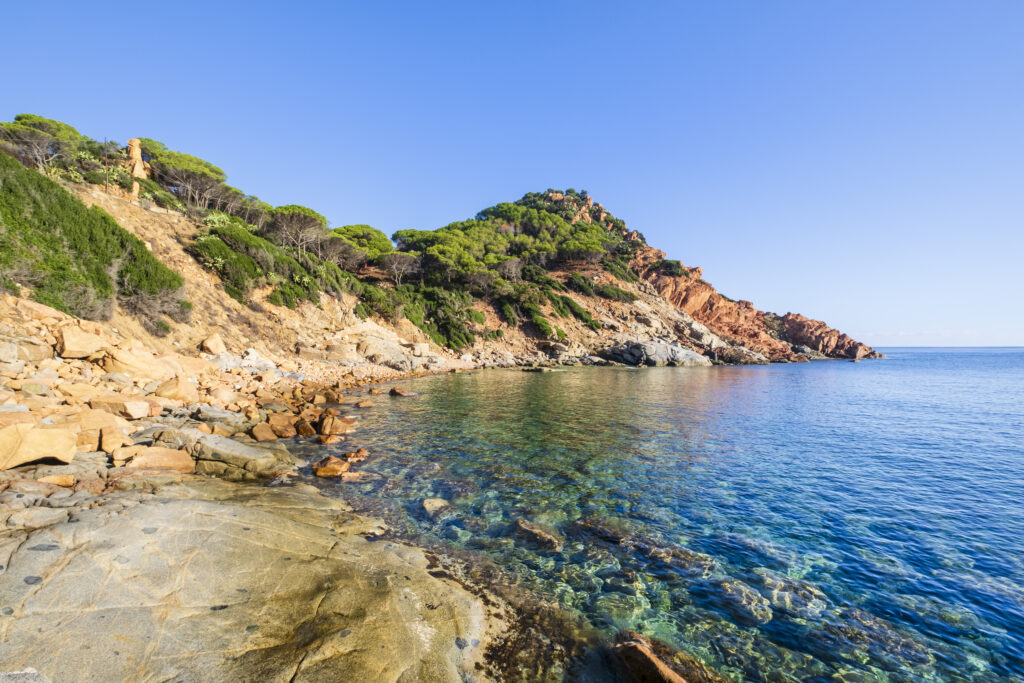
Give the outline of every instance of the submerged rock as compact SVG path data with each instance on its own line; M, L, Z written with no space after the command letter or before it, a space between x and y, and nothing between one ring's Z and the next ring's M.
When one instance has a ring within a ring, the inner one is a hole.
M629 630L623 630L616 635L615 642L608 650L614 668L620 679L632 683L725 683L728 679L686 653L680 652L660 641Z
M448 501L442 498L427 498L422 501L422 507L429 517L434 518L444 511L450 508L450 505Z
M544 527L535 523L523 520L517 520L514 526L514 531L516 536L540 548L557 552L561 551L565 540L553 530Z
M719 594L727 611L739 622L750 625L760 625L772 621L773 613L770 602L758 592L743 582L731 579L727 579L718 582Z
M621 632L615 644L610 648L610 652L619 671L621 678L632 683L688 683L686 680L655 655L646 641L631 632Z
M828 606L828 601L826 595L814 585L809 582L774 573L764 568L756 568L753 572L760 577L765 592L773 607L791 612L805 618L817 618Z

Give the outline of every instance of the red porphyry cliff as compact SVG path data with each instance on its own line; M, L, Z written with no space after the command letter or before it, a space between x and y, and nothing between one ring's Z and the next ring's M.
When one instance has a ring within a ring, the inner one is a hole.
M636 251L630 265L646 281L652 284L661 296L705 325L713 332L731 343L741 345L774 361L805 360L805 357L794 352L790 344L806 346L832 358L879 358L882 354L819 321L809 319L799 314L789 313L781 317L758 310L750 301L734 301L720 294L702 278L702 269L682 267L682 275L663 274L657 266L666 258L664 252L642 244ZM637 232L626 234L627 239L641 240Z

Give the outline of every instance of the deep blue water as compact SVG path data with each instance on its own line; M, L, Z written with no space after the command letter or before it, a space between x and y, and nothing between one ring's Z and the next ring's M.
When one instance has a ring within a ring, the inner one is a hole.
M369 447L374 456L360 468L385 477L372 483L338 485L338 493L367 509L384 506L413 533L497 560L530 588L584 615L609 634L624 626L661 638L737 680L1023 680L1024 664L1024 349L885 349L887 360L762 366L633 370L584 368L541 374L504 370L437 376L403 384L421 393L414 399L374 397L379 407L361 412L362 426L351 444ZM561 550L543 549L512 531L519 518L541 524L565 539ZM431 520L420 504L427 497L446 498L453 508Z

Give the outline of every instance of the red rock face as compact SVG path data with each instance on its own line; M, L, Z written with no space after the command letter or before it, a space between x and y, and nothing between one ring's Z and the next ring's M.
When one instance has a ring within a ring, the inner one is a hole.
M877 358L882 356L871 348L834 329L830 328L822 321L811 320L799 314L787 313L782 319L788 339L793 343L805 345L815 349L830 357L861 358Z
M747 300L733 301L719 294L702 276L701 268L684 268L684 276L669 276L654 270L653 266L665 258L665 253L645 245L638 249L631 263L634 270L655 287L660 296L687 313L729 343L741 345L774 361L806 360L801 356L793 352L789 342L810 347L830 357L863 358L881 357L874 350L819 321L810 320L800 315L789 313L780 319L776 316L768 316L774 321L781 320L782 325L766 323L766 315Z

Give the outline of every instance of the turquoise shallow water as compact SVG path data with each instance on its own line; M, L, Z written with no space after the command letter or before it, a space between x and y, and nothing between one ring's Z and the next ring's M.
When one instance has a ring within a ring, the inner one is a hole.
M380 407L361 412L362 426L350 445L366 446L375 455L360 468L384 475L380 481L337 487L358 508L388 511L410 534L485 556L510 570L524 586L577 611L609 634L624 626L661 638L738 680L1020 680L1024 669L1024 349L888 350L888 360L742 367L631 370L586 368L543 374L497 371L437 376L403 384L421 393L413 399L374 398ZM513 532L519 518L543 525L565 540L560 550L544 549ZM424 497L445 497L453 507L432 519L420 507Z

